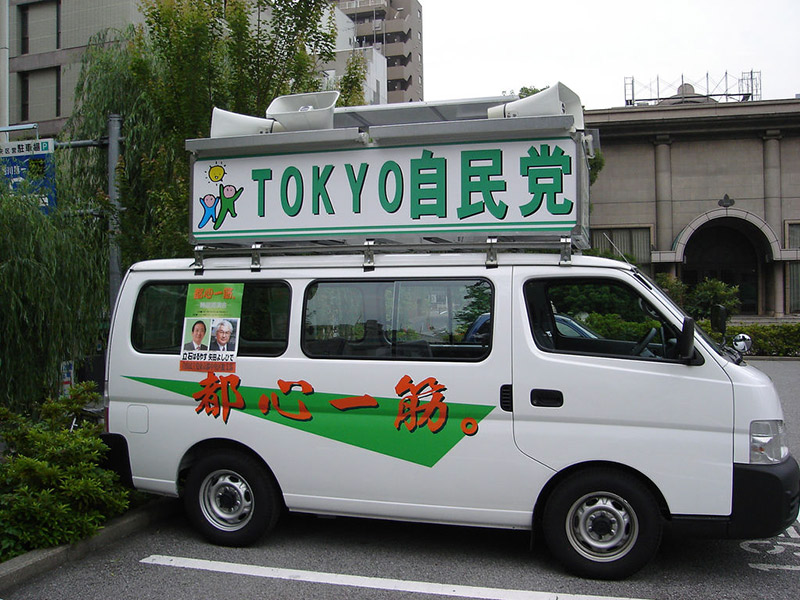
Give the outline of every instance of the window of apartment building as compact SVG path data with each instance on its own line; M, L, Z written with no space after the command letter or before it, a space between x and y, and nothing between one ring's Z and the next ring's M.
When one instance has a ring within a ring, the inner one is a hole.
M61 102L61 91L62 87L61 76L61 67L56 65L55 69L55 116L60 118L62 109Z
M61 49L61 31L62 27L61 16L62 0L57 0L56 3L56 49ZM60 111L57 111L57 114L60 114Z
M800 311L800 262L790 262L788 265L788 286L789 312L795 313ZM800 223L793 223L788 225L787 246L791 249L795 249L800 248Z
M618 250L624 254L632 255L638 264L651 264L651 241L649 228L609 228L605 229L591 229L591 247L601 251L610 251L616 254Z
M19 12L20 36L20 54L27 54L29 51L29 14L27 5L18 6Z
M30 92L29 75L26 71L19 74L20 94L20 121L24 122L29 120L30 114Z

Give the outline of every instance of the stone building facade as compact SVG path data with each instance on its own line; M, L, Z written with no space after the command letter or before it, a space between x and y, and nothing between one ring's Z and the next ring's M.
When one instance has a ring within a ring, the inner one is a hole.
M780 317L792 313L800 313L800 100L719 103L707 98L697 97L674 105L667 102L654 106L616 108L586 111L586 127L599 129L605 165L592 189L591 214L592 246L602 248L610 247L609 238L619 249L632 254L652 273L669 272L691 285L708 277L739 285L744 314Z

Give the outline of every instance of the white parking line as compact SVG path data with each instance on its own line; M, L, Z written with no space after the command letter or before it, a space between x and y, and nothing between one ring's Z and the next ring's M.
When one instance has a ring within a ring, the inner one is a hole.
M792 571L796 571L800 570L800 565L778 565L759 563L751 563L748 565L752 568L764 571L772 571L781 570Z
M418 593L444 596L493 600L635 600L600 596L571 595L543 592L444 584L359 576L249 565L216 561L158 555L152 555L141 560L142 563L223 573L245 575L268 578L372 589Z

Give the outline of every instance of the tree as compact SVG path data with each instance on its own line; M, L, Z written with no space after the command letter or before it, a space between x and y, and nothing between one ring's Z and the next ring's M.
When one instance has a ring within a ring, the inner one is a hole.
M484 282L479 282L469 286L465 295L465 306L455 314L455 320L458 324L458 331L461 333L466 333L474 322L483 314L491 311L491 304L492 292L490 287Z
M0 188L0 287L0 295L3 299L2 340L0 347L0 404L19 412L33 412L39 401L60 387L60 368L62 361L77 359L92 353L98 340L107 302L106 254L102 250L104 243L104 224L90 214L80 215L64 207L47 216L39 210L37 199L24 193L14 193Z
M544 87L546 88L538 88L534 86L522 86L518 94L519 98L524 98L535 94L548 88L549 86Z
M365 104L364 89L364 83L367 72L367 63L364 54L354 50L348 58L344 75L338 80L338 87L341 93L337 105L340 106L359 106Z
M670 274L660 273L656 275L656 283L680 306L696 319L710 319L712 306L721 305L726 308L728 317L737 314L741 308L741 301L739 297L739 287L735 285L729 285L719 280L707 278L691 288Z
M270 101L278 95L319 90L321 63L333 57L335 33L331 5L325 0L144 0L141 9L145 18L144 26L100 33L92 39L84 56L76 89L75 110L65 129L69 138L95 139L104 135L108 113L122 115L125 146L118 172L121 207L119 240L124 266L146 258L188 256L189 158L184 148L185 138L208 137L213 106L241 113L263 115ZM87 152L62 167L71 177L70 192L76 197L93 197L105 187L103 152Z

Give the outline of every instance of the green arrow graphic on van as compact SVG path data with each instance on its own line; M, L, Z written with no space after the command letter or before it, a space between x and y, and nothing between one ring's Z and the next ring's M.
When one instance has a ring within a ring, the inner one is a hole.
M195 395L205 388L199 383L186 381L129 376L129 379L195 399L196 418L217 418L222 426L226 415L230 420L226 425L231 425L238 416L233 413L244 413L250 417L263 419L309 433L431 468L461 440L476 433L479 423L494 409L491 405L447 403L447 421L435 434L428 425L416 427L411 432L404 421L396 426L401 397L388 398L365 396L362 392L358 394L341 394L314 392L305 395L296 385L286 393L276 388L238 387L238 395L227 389L227 403L220 402L220 391L216 392L202 411L202 400L197 400ZM269 398L278 398L279 406L269 403ZM436 422L440 415L430 416L430 422ZM423 409L427 403L421 401L418 406ZM211 414L211 404L217 414Z

